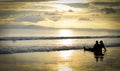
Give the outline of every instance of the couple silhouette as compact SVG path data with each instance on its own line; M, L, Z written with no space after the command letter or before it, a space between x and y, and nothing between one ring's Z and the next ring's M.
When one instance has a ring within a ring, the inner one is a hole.
M89 48L83 47L85 51L89 51L96 52L102 51L103 48L105 52L106 51L108 50L106 49L104 44L103 41L99 41L101 42L99 44L97 40L96 42L93 47L94 48Z
M107 50L105 47L104 43L103 42L103 41L98 42L97 40L96 42L93 47L94 48L87 48L83 47L84 49L84 51L90 51L94 53L94 57L96 60L96 62L100 61L98 60L103 61L104 55ZM101 50L104 49L104 51Z

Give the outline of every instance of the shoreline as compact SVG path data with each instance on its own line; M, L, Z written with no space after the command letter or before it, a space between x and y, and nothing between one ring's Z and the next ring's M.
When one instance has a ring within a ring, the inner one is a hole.
M23 53L28 53L41 52L50 52L63 51L76 50L83 50L83 48L79 47L67 47L67 49L65 45L64 47L56 48L58 49L54 48L50 48L37 50L32 50L24 51L26 50L21 51L20 49L20 51L12 52L8 51L2 52L0 52L0 55L5 54L10 54ZM108 48L119 48L120 46L112 46L110 47L105 47Z
M120 60L119 55L120 51L119 47L116 47L110 48L108 46L106 54L102 56L97 56L92 52L86 51L85 53L82 49L78 50L69 50L61 51L45 52L38 52L22 53L16 53L12 54L0 55L0 71L15 71L13 70L20 71L118 71L120 70L120 66L119 62ZM98 62L97 60L98 58Z

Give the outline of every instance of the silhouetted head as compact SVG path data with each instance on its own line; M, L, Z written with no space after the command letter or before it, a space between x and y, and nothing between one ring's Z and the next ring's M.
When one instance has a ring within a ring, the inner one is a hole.
M102 39L100 42L101 43L103 43Z
M98 44L98 41L96 41L96 44Z

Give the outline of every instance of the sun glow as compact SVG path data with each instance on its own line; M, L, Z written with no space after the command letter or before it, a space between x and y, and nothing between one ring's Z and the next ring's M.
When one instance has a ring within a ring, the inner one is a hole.
M73 35L72 34L70 30L60 30L60 36L64 36L65 37Z
M72 45L73 41L72 39L63 39L59 41L59 44L63 46L68 46ZM69 30L60 30L59 34L60 32L60 37L68 37L72 35L71 31Z
M57 8L58 11L66 11L73 10L75 9L71 7L66 5L60 4L54 4L53 7Z

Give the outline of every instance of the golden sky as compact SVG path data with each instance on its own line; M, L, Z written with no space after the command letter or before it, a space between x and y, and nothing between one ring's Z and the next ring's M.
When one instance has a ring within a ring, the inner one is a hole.
M120 1L118 0L33 0L0 0L0 24L14 24L31 25L35 25L47 27L58 28L82 28L99 29L120 29L119 19L120 7Z

